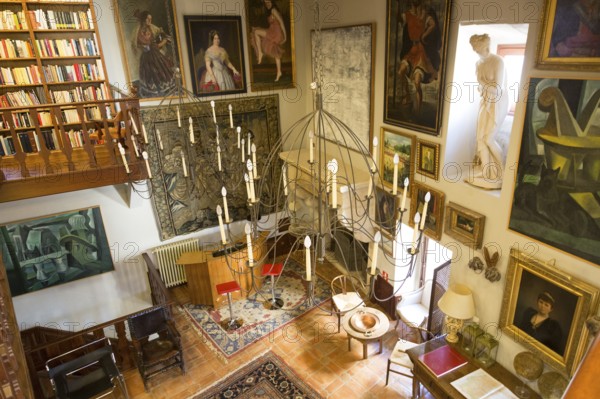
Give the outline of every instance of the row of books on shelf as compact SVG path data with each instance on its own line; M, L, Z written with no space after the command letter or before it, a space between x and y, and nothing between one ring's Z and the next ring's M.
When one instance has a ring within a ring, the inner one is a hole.
M96 64L82 64L60 65L51 65L43 66L42 68L46 82L50 83L59 82L77 82L95 80L104 80L104 74L101 61L97 60Z
M39 152L42 147L42 142L36 132L33 131L29 132L22 132L17 134L20 150L25 153L34 153ZM65 139L68 140L72 148L82 147L85 143L88 136L96 132L95 129L88 130L88 135L84 134L83 130L71 130L65 132ZM16 154L17 150L12 136L0 136L0 155L4 156ZM55 150L60 148L57 135L54 129L41 131L45 145L48 150ZM101 144L94 139L89 137L91 145Z
M42 87L37 87L27 91L22 90L6 92L0 96L0 107L6 107L32 106L41 104L46 103L46 98Z
M37 65L31 65L23 67L0 67L0 85L17 85L40 84L42 83Z
M27 21L25 17L25 12L21 11L14 12L13 10L8 9L0 11L0 30L24 30L28 29Z
M11 114L11 118L14 126L18 128L35 127L34 119L28 111L22 111L20 112L15 112ZM50 111L38 111L37 116L38 122L38 126L45 126L52 125L53 123ZM9 129L10 126L4 114L2 114L0 122L0 130Z
M92 16L91 9L88 8L86 11L61 11L49 9L39 9L28 11L30 13L32 25L34 29L88 29L94 29L94 19Z
M98 50L95 33L92 38L81 38L59 39L36 39L36 46L39 54L43 57L58 57L87 56L97 56L101 53Z
M106 85L107 84L102 83L96 86L91 85L85 88L80 86L67 90L51 90L50 93L51 98L54 103L60 103L81 102L88 101L105 100L110 98Z
M4 59L11 58L31 58L35 57L31 44L29 40L11 39L0 39L0 57Z

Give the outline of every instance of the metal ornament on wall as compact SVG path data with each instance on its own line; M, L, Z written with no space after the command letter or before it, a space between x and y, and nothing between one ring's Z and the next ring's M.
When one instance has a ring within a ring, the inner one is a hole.
M245 177L247 170L246 160L256 157L258 172L263 170L265 159L261 154L267 154L280 136L278 96L273 95L222 101L200 102L189 93L185 92L182 97L167 100L157 107L145 108L139 111L149 138L149 162L152 174L153 201L158 220L162 240L218 225L216 205L227 201L229 217L231 221L247 219L249 215ZM272 181L266 183L262 194L264 200L273 192Z
M497 264L499 260L499 253L495 250L491 255L488 247L484 247L484 256L486 267L484 274L485 278L491 282L495 282L501 280L501 273L497 268Z

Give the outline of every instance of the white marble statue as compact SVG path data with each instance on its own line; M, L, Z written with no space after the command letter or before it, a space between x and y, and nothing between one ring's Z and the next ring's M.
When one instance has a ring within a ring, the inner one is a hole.
M470 42L475 52L481 57L476 64L476 74L479 85L478 90L481 96L477 124L476 136L477 142L474 160L475 165L473 178L468 182L476 186L488 189L496 189L501 187L502 181L502 151L495 137L498 130L508 112L508 98L506 84L506 74L503 60L500 56L490 53L490 38L488 34L471 35Z

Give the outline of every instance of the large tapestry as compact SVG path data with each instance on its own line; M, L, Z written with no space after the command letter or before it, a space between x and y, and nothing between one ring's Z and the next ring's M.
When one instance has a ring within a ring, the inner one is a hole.
M276 160L267 165L268 155L280 138L278 95L256 97L214 102L214 113L209 102L196 102L166 105L142 109L140 113L148 136L149 159L152 175L151 183L152 195L162 240L204 229L218 224L216 205L224 207L223 188L225 188L229 217L232 221L244 219L249 216L247 185L243 176L247 171L245 161L252 158L248 138L255 148L258 176L255 184L262 204L268 204L273 194L274 186L280 181L281 163ZM261 209L262 213L271 213L272 209ZM261 175L270 177L262 180Z

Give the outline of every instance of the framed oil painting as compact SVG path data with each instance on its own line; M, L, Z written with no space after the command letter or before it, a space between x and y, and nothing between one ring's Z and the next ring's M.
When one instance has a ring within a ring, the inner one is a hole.
M141 100L165 97L172 94L179 84L184 86L183 73L175 74L176 68L183 72L176 18L175 2L171 0L113 0L113 5L118 31L127 80L130 88L137 90L137 95Z
M437 241L441 240L443 222L445 194L440 191L435 190L423 184L416 182L414 182L411 194L409 225L414 227L414 216L417 211L422 216L424 208L426 194L429 192L431 196L428 207L424 229L424 234Z
M477 249L481 249L485 222L485 216L469 209L452 202L450 202L446 207L446 218L444 232L453 238L466 245L472 246Z
M394 166L394 157L397 153L399 157L397 188L404 188L405 177L409 179L409 190L412 187L410 183L414 178L415 141L416 139L414 135L392 130L382 127L380 133L381 143L380 169L384 185L391 188L393 186Z
M323 109L341 120L357 137L352 139L346 135L342 137L334 137L333 129L325 129L326 138L358 150L370 150L372 139L372 129L375 35L374 24L357 25L322 29L318 32L311 31L311 41L313 74L318 67L322 84ZM317 80L318 76L313 76L313 80Z
M432 135L439 135L444 95L444 80L446 65L447 40L450 14L450 0L434 0L427 2L387 0L387 18L385 67L384 122L389 124L403 127Z
M600 222L598 218L600 183L600 170L597 166L600 159L600 142L597 134L600 123L600 114L594 111L600 106L600 80L559 79L555 78L530 78L529 87L514 193L509 223L510 229L600 266Z
M422 140L417 140L416 171L421 174L436 180L439 180L439 166L440 144Z
M597 1L569 0L546 0L543 24L539 34L537 64L538 68L569 69L590 69L600 67L600 15Z
M395 233L397 214L398 209L400 205L400 197L392 194L380 186L376 186L375 189L376 206L375 213L375 221L381 228L381 233L388 237L393 237Z
M259 91L274 90L295 87L295 72L294 19L294 5L293 0L245 0L245 9L247 33L246 37L248 42L247 47L249 53L250 67L250 91Z
M242 35L241 16L184 16L185 34L187 42L193 92L197 96L221 95L246 92L246 84Z
M554 266L536 259L525 253L512 248L508 269L506 274L507 280L504 293L500 318L500 328L516 341L539 355L544 362L557 369L572 375L587 348L588 340L588 330L585 326L585 320L596 313L598 305L598 288L576 279Z
M171 106L143 107L139 112L148 132L149 141L148 145L149 161L152 174L152 198L162 240L219 225L215 207L223 203L222 188L226 189L230 220L244 220L249 216L248 197L244 176L247 169L241 157L251 157L245 150L248 136L256 147L258 173L262 176L254 184L263 204L271 204L281 181L281 161L277 160L268 164L267 156L280 138L278 95L268 95L215 101L214 116L219 126L230 126L229 105L233 110L231 116L233 125L241 128L240 138L246 140L242 149L237 146L237 134L228 127L220 129L220 135L206 134L192 146L187 138L189 124L185 122L192 114L195 131L208 132L209 126L214 129L213 115L208 103L185 103L177 107ZM221 163L217 159L217 140L219 141ZM178 127L178 113L184 122ZM204 110L197 108L201 105L207 106Z
M8 223L0 226L0 247L9 282L12 297L56 286L114 270L112 258L99 207L92 207L62 213Z

